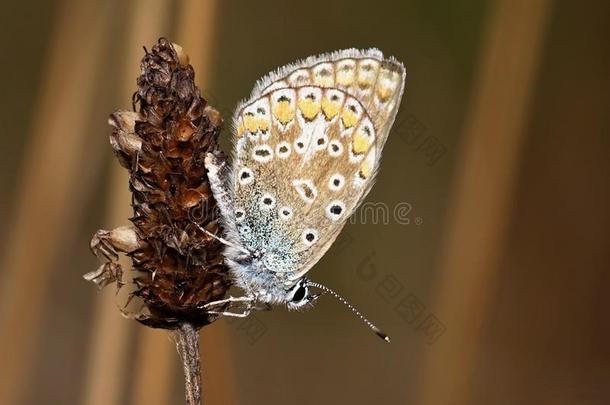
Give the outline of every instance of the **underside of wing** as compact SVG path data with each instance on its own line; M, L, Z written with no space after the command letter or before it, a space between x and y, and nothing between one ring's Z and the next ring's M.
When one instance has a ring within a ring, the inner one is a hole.
M252 98L239 106L234 117L235 148L231 174L234 216L240 244L253 251L266 251L269 271L288 273L291 280L299 278L309 270L328 249L343 227L348 217L357 207L369 191L378 168L382 150L398 107L404 84L404 67L393 59L384 59L378 50L361 51L347 50L308 59L301 63L284 67L262 79L253 91Z
M352 48L314 56L305 59L279 68L260 79L252 91L250 98L241 103L236 110L236 114L248 103L273 90L284 88L294 88L313 85L324 88L335 88L343 91L359 100L378 130L378 142L382 147L385 142L401 101L406 77L404 65L392 57L385 58L380 50L373 48L365 50L360 50Z

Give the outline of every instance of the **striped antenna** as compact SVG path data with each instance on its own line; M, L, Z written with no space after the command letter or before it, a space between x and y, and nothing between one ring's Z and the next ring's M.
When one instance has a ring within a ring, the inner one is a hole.
M340 295L331 289L323 285L311 281L307 281L306 286L317 288L333 296L342 303L348 308L368 326L378 336L386 342L390 344L390 337L382 331L370 321L359 311L344 298Z

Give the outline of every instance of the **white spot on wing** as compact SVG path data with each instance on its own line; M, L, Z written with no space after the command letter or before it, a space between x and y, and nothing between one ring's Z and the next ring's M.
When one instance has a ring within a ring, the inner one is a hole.
M317 242L318 238L318 231L314 229L309 228L304 230L301 236L301 240L305 245L310 246Z
M341 142L337 140L331 140L328 145L328 152L331 157L336 157L340 156L343 152L343 146Z
M302 137L298 137L294 142L294 147L295 151L299 154L304 154L306 150L307 145L306 144L306 138Z
M273 151L271 147L269 145L263 144L264 145L259 145L254 148L252 153L252 157L255 161L259 162L264 163L271 161L273 158Z
M274 196L268 193L265 193L260 199L259 205L261 209L266 211L270 210L274 208L276 204L276 200Z
M336 200L335 200L328 204L325 210L326 215L330 220L335 221L342 217L345 211L345 205L342 201Z
M298 179L293 181L293 185L296 189L299 195L305 202L310 203L314 201L318 193L316 188L314 184L311 180L304 180Z
M345 181L345 180L344 176L338 173L334 174L329 178L328 187L331 191L338 191L342 189L344 185Z
M245 167L241 169L240 170L238 174L238 180L241 185L246 185L251 184L254 180L254 176L252 170L246 167Z
M279 209L279 214L280 218L284 220L288 220L292 218L293 216L293 211L291 207L287 206L284 206Z
M328 136L324 133L316 138L314 146L315 150L318 151L326 149L326 148L328 144Z
M291 152L291 144L285 141L283 141L277 144L275 151L276 153L279 158L284 159L290 156Z

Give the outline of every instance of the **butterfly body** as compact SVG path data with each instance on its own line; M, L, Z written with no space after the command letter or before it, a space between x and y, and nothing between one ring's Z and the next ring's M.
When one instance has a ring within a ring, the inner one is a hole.
M285 304L290 308L300 308L318 297L309 293L310 281L304 276L330 247L350 216L363 200L373 184L378 168L382 151L401 99L405 77L404 66L392 58L387 59L376 49L361 51L351 49L310 58L282 68L260 80L249 98L238 106L233 119L234 145L233 158L229 167L222 166L213 155L206 160L211 186L221 211L227 245L225 257L237 285L245 290L253 301L271 304Z

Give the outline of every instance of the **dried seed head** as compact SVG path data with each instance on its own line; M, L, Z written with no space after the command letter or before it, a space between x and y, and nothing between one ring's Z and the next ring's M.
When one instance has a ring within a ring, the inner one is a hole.
M188 66L189 64L189 59L188 55L184 52L182 47L178 44L172 43L172 45L177 55L179 61L182 66Z
M222 122L221 115L202 99L194 82L194 72L182 48L162 38L141 60L141 75L137 78L138 89L134 96L135 112L118 111L111 115L109 122L114 129L109 140L122 166L129 170L134 213L130 219L137 242L130 245L127 252L138 275L134 280L136 288L132 295L142 299L148 312L135 316L139 321L152 327L175 328L183 321L200 327L215 319L200 308L207 303L222 298L230 285L219 242L202 232L199 227L213 233L220 233L214 199L208 183L204 161L207 152L218 153L217 140ZM98 242L91 245L94 252L108 261L110 274L100 270L88 274L89 279L105 284L115 280L121 282L121 271L116 268L116 251L125 251L125 233L106 233L101 240L98 232Z

